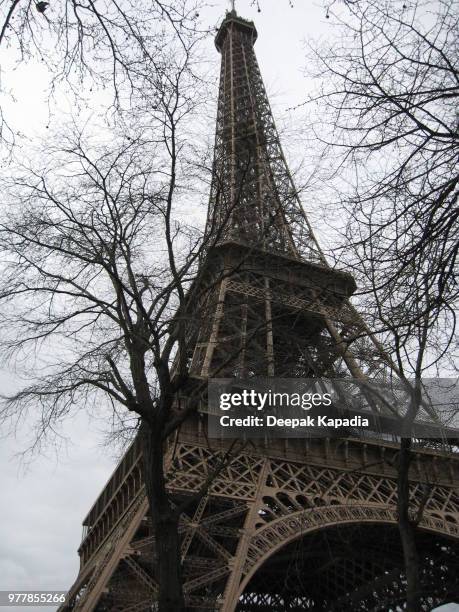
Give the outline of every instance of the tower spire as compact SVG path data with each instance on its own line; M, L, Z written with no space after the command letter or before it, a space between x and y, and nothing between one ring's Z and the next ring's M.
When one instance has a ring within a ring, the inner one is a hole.
M254 23L237 16L234 10L227 14L216 35L215 44L221 55L221 67L213 173L208 215L207 230L217 230L226 238L244 243L257 244L261 249L282 253L296 259L305 259L326 265L324 259L302 207L283 152L254 50L257 33Z

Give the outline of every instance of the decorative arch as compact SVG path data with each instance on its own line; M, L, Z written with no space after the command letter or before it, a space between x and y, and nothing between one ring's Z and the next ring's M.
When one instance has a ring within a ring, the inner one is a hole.
M272 555L291 542L317 530L338 526L360 523L375 523L397 525L397 519L395 506L386 506L367 504L350 504L346 505L330 505L298 511L278 518L258 530L249 541L246 560L243 570L243 577L231 609L235 609L237 602L254 575ZM451 521L444 517L425 512L419 525L420 529L459 540L459 526L456 520Z

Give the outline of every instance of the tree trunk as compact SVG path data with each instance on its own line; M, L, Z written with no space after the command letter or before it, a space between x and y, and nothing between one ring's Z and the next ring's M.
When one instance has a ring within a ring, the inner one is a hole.
M170 502L165 485L163 457L163 446L161 438L150 426L147 422L143 419L140 430L142 445L144 472L144 479L155 536L154 555L156 563L159 588L158 600L159 612L185 612L185 608L182 583L180 547L180 540L178 532L178 525L179 517Z
M170 513L165 516L160 516L154 521L155 529L157 568L158 566L159 598L159 612L182 612L185 610L182 585L180 549L180 541L178 533L178 521L175 516Z
M401 442L398 466L398 478L397 482L398 496L397 502L398 514L398 524L401 540L404 558L404 562L407 584L406 600L407 604L406 612L418 612L421 610L420 603L420 584L419 561L418 553L416 543L416 527L409 515L410 500L409 491L409 469L411 461L411 438L402 438Z

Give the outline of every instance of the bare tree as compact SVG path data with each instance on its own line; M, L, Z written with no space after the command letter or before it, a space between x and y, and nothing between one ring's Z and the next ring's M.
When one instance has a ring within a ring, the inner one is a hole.
M413 447L419 444L449 451L453 448L448 439L444 439L444 427L455 426L458 412L457 390L447 395L451 406L438 408L431 400L432 385L425 385L424 378L457 374L456 310L454 302L447 301L444 293L439 300L436 286L431 282L437 271L438 260L428 250L419 257L416 265L412 262L407 265L404 252L394 250L392 264L400 271L388 282L385 262L381 261L378 235L357 243L349 233L343 243L343 249L352 264L359 289L359 309L368 323L367 332L384 358L384 386L395 391L389 394L388 408L398 421L400 447L397 462L397 492L398 524L403 549L407 588L406 595L407 610L414 612L422 609L423 598L429 594L423 582L422 563L417 550L418 527L432 488L426 482L422 497L414 495L410 483L411 465L413 458ZM419 439L415 425L420 422L431 422L439 435L436 439ZM404 227L404 239L413 244L418 238L419 227L415 226ZM380 394L374 400L384 408ZM364 360L369 356L365 352L359 357ZM373 389L371 383L368 388L371 397Z
M173 311L181 299L195 253L179 262L173 249L177 237L170 211L171 178L158 182L158 171L145 167L136 143L126 142L113 154L102 150L97 157L91 157L81 142L67 142L63 150L68 160L58 180L48 170L39 174L26 174L16 180L16 191L8 219L3 218L0 231L2 257L9 262L4 270L1 292L3 324L16 331L6 342L9 354L30 358L39 346L39 357L30 366L36 380L6 400L2 416L15 418L38 415L38 442L59 421L92 401L102 403L105 397L115 406L122 406L139 417L145 446L145 480L156 528L162 609L180 609L183 604L174 523L175 514L168 501L162 465L164 432L172 416L174 394L184 382L172 378L170 367L176 342L180 342L180 325L174 322ZM166 234L165 257L158 260L159 231ZM157 379L149 375L151 371L157 372Z
M459 148L457 105L459 95L458 31L459 6L455 0L440 0L435 3L366 0L349 4L330 20L340 34L332 44L310 45L313 69L320 80L320 90L308 101L321 112L313 120L316 137L322 144L321 156L328 161L329 176L340 199L333 205L343 207L347 220L342 245L332 253L339 262L354 271L359 288L360 307L379 346L383 347L389 366L387 375L407 393L406 409L400 412L401 437L398 464L398 503L399 529L404 553L407 584L407 610L420 610L423 592L416 541L417 528L427 499L415 502L411 496L409 480L413 443L412 425L416 420L426 416L429 392L423 387L422 376L454 371L457 287L456 277L459 230L457 200L459 192L458 152Z

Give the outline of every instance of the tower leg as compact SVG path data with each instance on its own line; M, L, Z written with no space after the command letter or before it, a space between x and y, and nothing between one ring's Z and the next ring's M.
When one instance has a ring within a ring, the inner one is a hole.
M260 471L256 495L252 505L246 516L242 535L240 539L234 559L232 570L225 589L222 612L233 612L236 606L239 593L239 586L241 581L244 564L250 539L255 529L255 525L262 502L263 494L269 467L269 461L265 460L262 468Z

